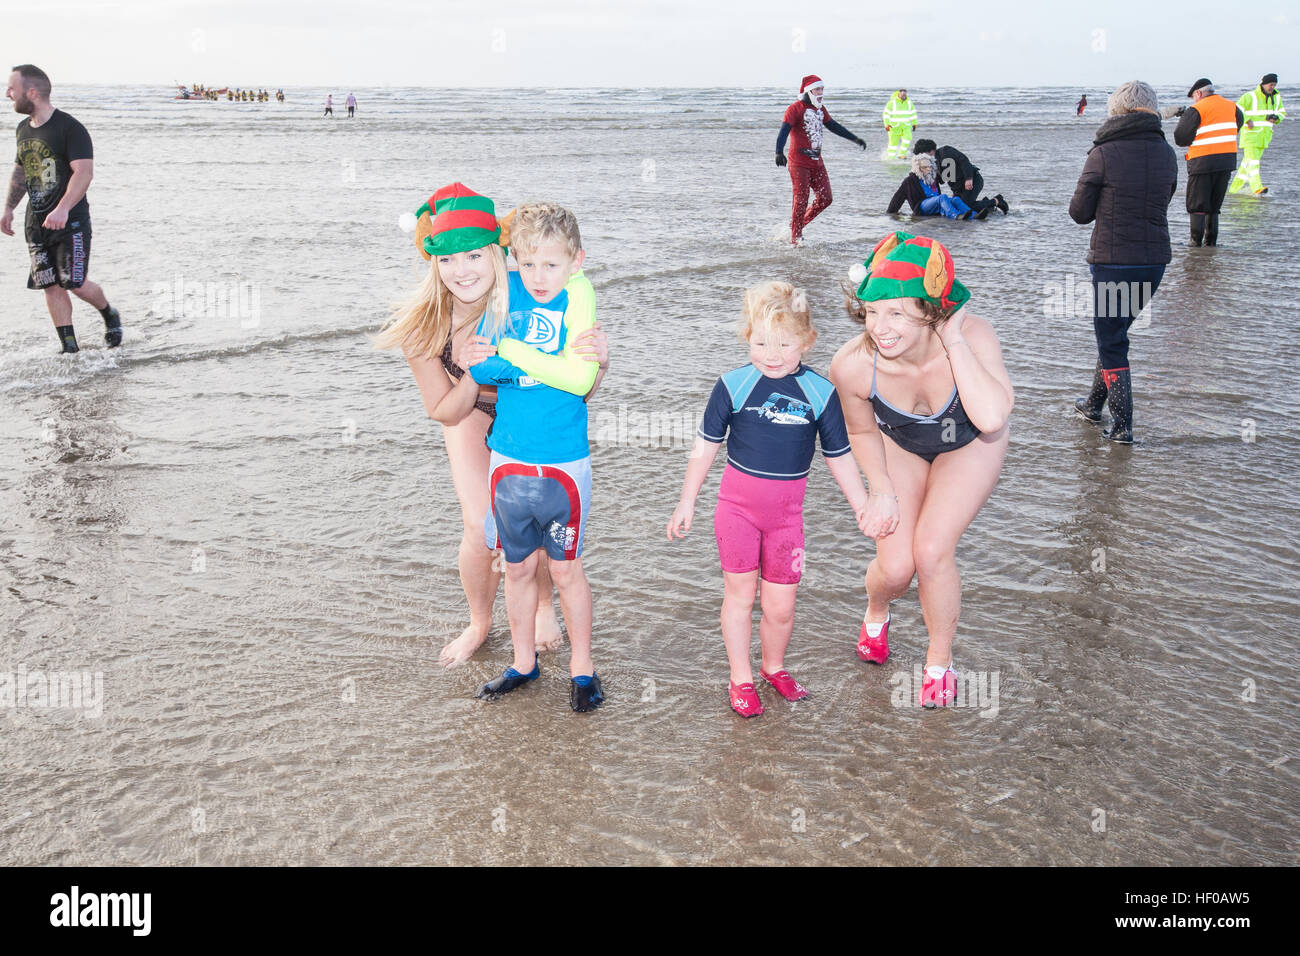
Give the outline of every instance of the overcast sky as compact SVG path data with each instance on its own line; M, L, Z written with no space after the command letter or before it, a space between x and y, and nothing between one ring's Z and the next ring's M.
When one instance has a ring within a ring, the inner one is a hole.
M1039 85L1108 89L1129 78L1182 86L1205 74L1227 88L1254 85L1265 72L1278 72L1283 91L1300 82L1300 0L1254 4L1210 3L1059 2L918 0L890 4L828 0L709 2L705 0L349 0L108 0L0 2L4 65L34 61L58 83L124 83L166 86L173 81L263 87L421 85L443 87L524 86L691 86L796 87L801 76L813 72L839 87ZM1235 19L1248 19L1252 28L1234 27Z

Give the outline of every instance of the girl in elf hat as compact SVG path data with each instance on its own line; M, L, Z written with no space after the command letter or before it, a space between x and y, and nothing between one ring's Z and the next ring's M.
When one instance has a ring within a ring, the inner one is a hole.
M739 337L749 345L749 362L721 376L713 389L688 465L680 500L666 528L669 540L690 531L696 499L725 436L728 460L720 485L714 528L725 581L720 625L730 667L730 704L744 718L764 713L751 671L751 618L756 593L760 595L762 614L760 629L763 680L788 701L798 701L809 694L784 668L784 656L792 634L795 594L803 566L802 502L813 455L818 441L829 467L863 527L868 505L860 474L853 463L838 396L829 381L801 363L817 338L804 293L787 283L771 282L747 290Z
M955 560L956 543L990 495L998 479L1008 442L1008 419L1015 400L995 331L988 322L964 311L970 293L956 279L949 250L933 240L897 231L880 242L867 262L850 273L855 285L845 284L846 307L853 320L864 325L864 334L844 344L833 360L829 374L840 395L853 452L868 481L870 496L864 531L877 540L877 550L864 578L869 601L856 649L861 660L881 664L888 656L889 603L904 594L915 576L930 643L920 698L924 707L945 706L956 700L956 675L952 665L952 646L960 609L961 583Z
M496 349L475 333L481 321L498 332L504 327L508 312L506 253L510 215L498 221L492 201L457 183L441 188L417 211L416 246L430 266L420 286L401 302L376 340L379 348L401 348L413 373L429 417L441 423L456 496L459 500L464 528L459 550L460 576L470 610L470 622L461 635L441 649L440 660L447 667L467 661L485 640L492 622L492 608L501 572L484 540L484 526L489 509L489 454L485 440L495 412L495 388L482 388L463 370L494 354ZM538 564L537 648L545 651L557 647L562 636L552 605L552 586L545 561ZM608 365L608 349L603 331L598 326L578 338L574 349L601 366L591 392L595 392Z
M792 182L793 194L791 226L791 244L800 245L804 228L832 203L830 182L821 154L824 129L851 141L865 151L866 143L831 118L823 105L824 82L817 75L807 75L802 80L799 100L786 109L776 145L776 165L788 167ZM810 210L807 206L810 188L816 199ZM789 159L785 152L787 137L790 142Z

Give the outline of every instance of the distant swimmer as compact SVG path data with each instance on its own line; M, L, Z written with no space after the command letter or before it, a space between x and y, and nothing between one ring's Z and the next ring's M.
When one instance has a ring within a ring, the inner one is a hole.
M1082 117L1087 105L1086 94L1080 96L1081 97L1076 106L1076 115Z
M1269 73L1264 76L1256 88L1243 94L1237 102L1238 107L1243 113L1246 125L1240 131L1240 146L1244 154L1239 170L1229 189L1229 193L1237 193L1249 183L1254 195L1261 196L1268 192L1268 188L1262 184L1261 175L1262 156L1271 143L1274 127L1282 121L1286 115L1281 96L1277 91L1277 74Z
M354 94L350 92L347 97L346 104L349 118L353 118L355 111L357 102Z
M910 100L906 89L899 89L891 97L882 114L883 125L889 136L889 143L886 157L896 159L906 159L910 153L913 131L918 126L917 115L914 102Z
M332 94L327 94L323 116L328 116L333 117Z
M0 221L0 232L11 237L14 212L25 191L29 200L25 220L25 236L31 258L28 288L44 290L46 304L65 354L79 351L72 321L70 292L99 310L105 324L105 342L110 348L120 345L122 338L121 319L117 310L109 304L102 288L87 278L91 236L91 224L86 194L93 177L93 149L90 134L80 122L50 104L51 81L43 71L29 63L14 68L9 77L7 92L15 111L26 116L17 127L17 156Z
M278 102L285 102L285 96L283 90L279 89L276 94L276 98Z
M1244 123L1243 111L1232 102L1217 94L1208 77L1197 80L1187 94L1194 104L1186 109L1175 130L1174 137L1176 145L1189 148L1184 155L1187 161L1186 207L1189 214L1191 237L1188 246L1217 245L1220 210L1236 165L1237 133Z
M785 110L776 145L776 166L787 166L792 182L791 243L800 245L804 228L832 203L830 182L821 154L824 129L853 142L865 151L866 143L831 118L823 105L824 83L817 75L803 77L800 90L801 98ZM806 207L810 188L816 198L811 210ZM785 150L787 137L790 144L788 161Z

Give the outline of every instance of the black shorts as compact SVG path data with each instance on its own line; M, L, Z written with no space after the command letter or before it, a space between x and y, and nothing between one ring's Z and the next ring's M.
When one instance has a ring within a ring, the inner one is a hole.
M57 232L41 229L28 232L27 239L31 262L31 268L27 284L28 289L39 290L57 285L65 289L78 289L86 282L91 240L91 228L88 219L78 222L70 222L67 228Z

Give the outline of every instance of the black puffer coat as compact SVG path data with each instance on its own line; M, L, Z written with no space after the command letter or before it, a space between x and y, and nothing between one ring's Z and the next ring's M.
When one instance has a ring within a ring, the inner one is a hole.
M1159 116L1138 111L1110 118L1099 128L1068 210L1074 222L1085 224L1095 221L1087 261L1096 264L1135 265L1168 264L1172 258L1166 210L1177 188L1177 157L1163 135Z

